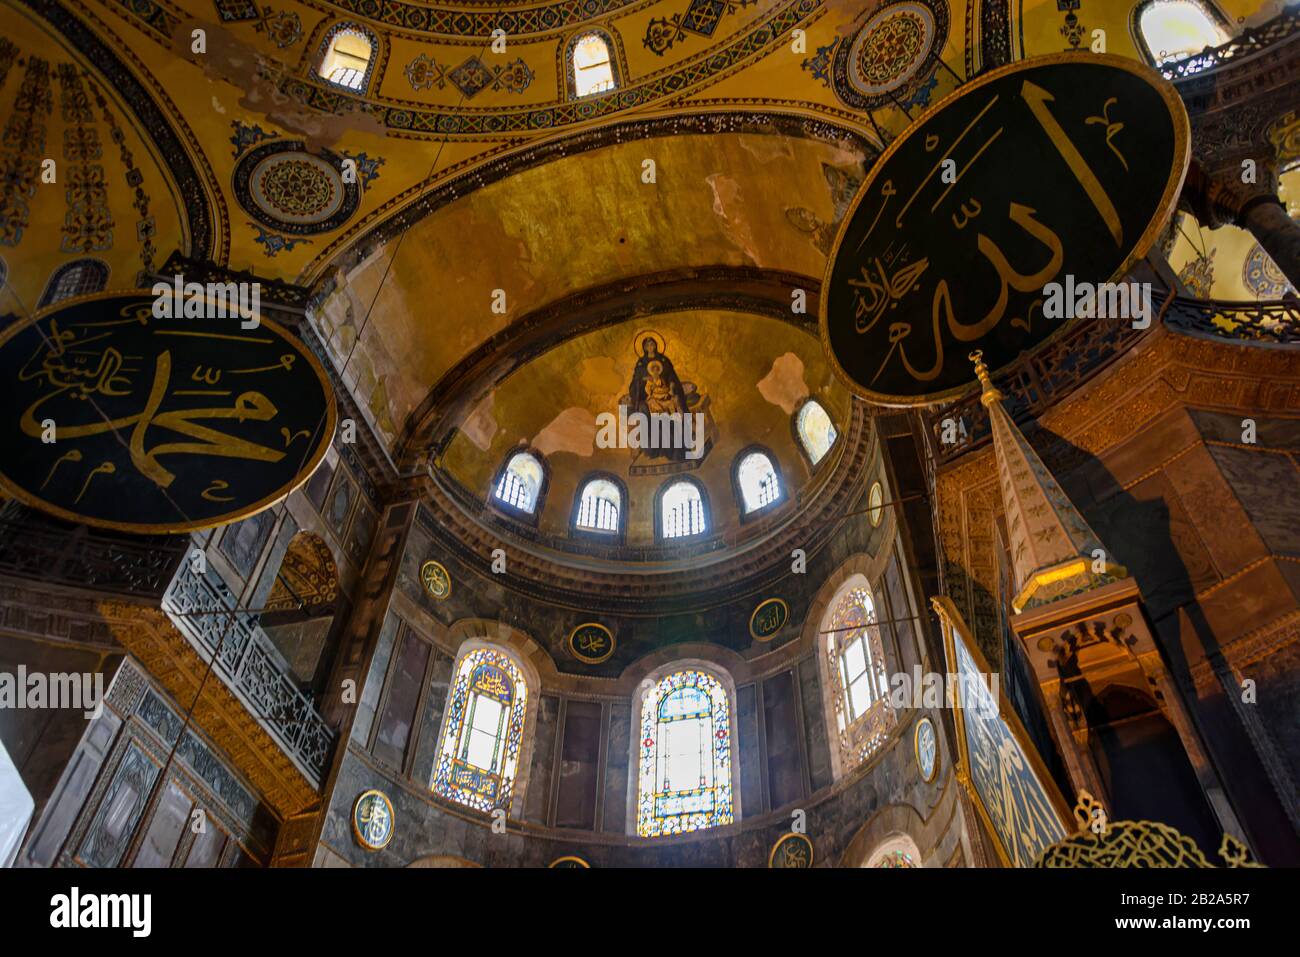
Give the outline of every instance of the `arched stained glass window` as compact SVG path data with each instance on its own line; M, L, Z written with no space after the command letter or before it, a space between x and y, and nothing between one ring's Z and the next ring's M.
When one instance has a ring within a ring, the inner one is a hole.
M870 868L920 868L921 856L915 842L908 835L900 834L889 838L876 847L867 857L862 866Z
M889 703L889 685L883 644L870 590L863 586L853 588L844 593L833 608L826 631L829 672L835 685L834 701L837 729L843 753L861 760L871 754L883 743L895 719Z
M698 669L685 669L666 676L649 688L642 701L637 830L639 836L652 837L683 833L731 823L733 818L730 708L726 689L716 677Z
M535 514L544 477L544 472L540 461L529 452L517 452L510 457L498 480L494 494L498 501L527 514Z
M707 530L707 525L702 498L699 488L692 482L682 480L671 485L663 492L660 505L662 538L667 539L691 536L701 534Z
M765 452L755 451L743 456L737 467L736 480L741 493L742 508L745 513L752 512L778 501L782 495L781 483L771 459Z
M585 484L582 491L575 525L578 529L589 531L616 533L619 528L622 495L617 485L608 479L592 479Z
M471 651L462 659L456 673L436 762L432 788L436 793L478 810L508 809L519 764L528 690L523 674L510 656L504 652L487 648Z
M107 264L95 259L87 258L73 261L61 266L51 278L38 304L38 308L53 305L64 300L101 291L106 287L109 271Z
M796 416L796 430L800 441L811 462L816 465L835 443L838 434L828 414L822 405L814 400L809 400L801 406Z
M341 25L334 28L329 37L317 71L320 76L333 84L355 91L365 91L368 82L375 51L374 39L360 28L354 25Z
M574 93L578 98L614 89L617 85L614 73L609 45L605 38L595 32L579 37L572 45L571 63L573 72Z
M1150 60L1156 65L1185 59L1201 52L1207 47L1215 47L1227 42L1230 37L1217 15L1198 0L1151 0L1137 13L1138 27Z

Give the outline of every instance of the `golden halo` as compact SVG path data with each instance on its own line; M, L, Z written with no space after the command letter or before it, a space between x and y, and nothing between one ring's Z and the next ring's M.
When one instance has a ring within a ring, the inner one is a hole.
M637 332L633 338L632 344L635 355L639 358L643 354L642 345L643 341L647 338L653 339L657 345L658 354L664 354L666 345L664 337L659 333L652 329L646 328Z

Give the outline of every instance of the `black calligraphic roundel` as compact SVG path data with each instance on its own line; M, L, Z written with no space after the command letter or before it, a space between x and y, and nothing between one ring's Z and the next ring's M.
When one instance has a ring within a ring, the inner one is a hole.
M78 299L0 334L0 439L6 452L0 459L0 483L9 494L56 517L129 532L183 532L244 518L280 500L310 475L324 455L335 430L336 412L333 391L318 361L289 333L264 318L255 327L241 318L155 318L151 292L119 292ZM225 308L192 310L225 313Z
M1141 290L1129 283L1105 291L1109 314L1095 285L1119 281L1151 247L1174 207L1187 167L1189 134L1186 112L1172 85L1144 65L1120 57L1084 53L1030 59L997 69L961 87L914 123L874 165L839 230L821 295L821 337L839 375L856 394L889 405L922 405L957 396L976 380L969 354L977 348L995 371L1077 321L1142 321Z

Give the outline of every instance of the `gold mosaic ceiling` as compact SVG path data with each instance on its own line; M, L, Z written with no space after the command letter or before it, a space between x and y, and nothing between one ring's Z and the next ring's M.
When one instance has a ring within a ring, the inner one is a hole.
M172 251L312 288L319 296L311 317L393 457L440 383L495 338L506 343L533 317L592 290L623 289L625 302L653 278L724 266L814 287L822 274L834 224L879 144L978 69L1007 60L1069 48L1079 41L1055 3L982 2L978 22L968 22L967 5L933 0L858 3L844 0L575 0L429 5L410 0L1 0L8 48L0 49L0 119L10 131L0 149L7 175L30 176L47 153L64 164L58 184L33 182L21 200L22 235L0 235L8 281L0 311L24 313L37 302L53 269L84 255L107 264L111 289L134 286L142 270L158 269ZM766 368L793 348L743 309L718 308L708 362L723 362L707 386L719 395L755 389L755 370L727 357L743 355ZM378 51L360 92L340 91L315 75L317 58L331 30L344 23L369 32ZM617 89L580 99L568 88L566 52L571 41L597 27L612 43ZM551 357L578 331L559 324L554 342L500 388L524 395L561 394L568 387ZM1110 51L1136 56L1124 5L1079 11L1081 26L1108 30ZM1267 19L1275 7L1236 0L1221 4L1233 18ZM485 465L454 447L447 458L479 485ZM535 434L535 422L501 423L516 438ZM738 418L736 442L759 424ZM505 30L504 49L491 46L496 29ZM654 183L645 182L646 160L654 160ZM100 153L76 151L93 138ZM489 308L500 289L505 311Z

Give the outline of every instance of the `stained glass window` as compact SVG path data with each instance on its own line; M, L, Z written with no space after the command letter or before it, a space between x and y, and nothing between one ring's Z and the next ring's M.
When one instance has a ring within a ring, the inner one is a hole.
M756 451L748 454L739 462L736 475L741 494L744 512L749 513L777 501L781 496L780 480L770 459L765 453Z
M436 793L481 811L503 808L508 810L519 761L528 691L523 675L510 656L494 649L477 649L463 657L457 670L437 759L432 787Z
M897 849L884 853L874 865L879 868L915 868L916 866L911 855L905 851Z
M642 700L637 835L651 837L683 833L731 823L733 819L731 771L731 740L728 696L721 682L710 674L694 669L675 672L659 680Z
M871 591L866 586L849 589L835 604L827 629L827 649L829 670L836 688L834 698L837 728L843 754L861 760L874 752L884 741L894 718L889 702L887 667Z
M838 434L826 410L816 400L809 400L799 409L796 419L796 430L806 452L814 465L818 463L835 443Z

